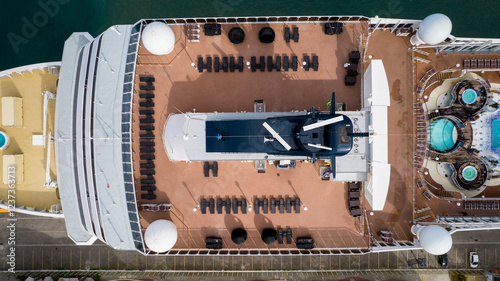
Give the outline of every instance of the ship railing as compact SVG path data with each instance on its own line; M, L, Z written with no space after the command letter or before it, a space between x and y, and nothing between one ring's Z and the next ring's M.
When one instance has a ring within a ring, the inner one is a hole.
M191 256L209 255L224 256L253 256L276 255L296 256L307 255L354 255L356 254L361 255L370 253L369 248L316 248L308 250L293 248L277 248L273 249L253 248L231 249L227 248L218 250L202 248L191 248L187 249L173 249L163 253L148 252L144 255L159 256L170 256L174 255Z
M365 16L356 15L348 16L317 16L312 15L308 16L266 16L244 17L210 17L188 18L176 18L154 19L144 19L139 22L146 24L157 21L160 21L165 23L174 25L197 24L211 23L230 24L238 23L239 24L252 23L250 24L259 23L286 22L292 23L307 22L330 22L334 21L349 22L369 21L370 19Z
M467 53L471 54L480 53L492 53L490 52L499 53L500 51L500 39L486 38L468 38L454 37L454 40L444 45L431 46L436 48L437 54L462 53Z
M421 20L396 19L390 18L386 18L372 17L374 18L370 18L370 31L381 30L386 29L390 29L391 33L392 33L400 29L416 30L420 24Z
M33 71L40 70L46 70L51 74L58 75L61 62L48 62L44 63L41 63L28 65L9 69L2 71L0 71L0 78L9 77L13 75L21 74L28 72L32 73Z

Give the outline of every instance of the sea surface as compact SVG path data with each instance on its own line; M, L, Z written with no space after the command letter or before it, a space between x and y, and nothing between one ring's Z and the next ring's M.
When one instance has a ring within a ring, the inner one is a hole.
M65 40L74 32L88 32L94 37L113 25L120 24L131 24L143 18L234 16L313 15L355 15L374 16L409 19L421 19L430 14L438 12L448 15L453 23L452 35L462 37L477 37L500 38L500 0L453 1L419 0L404 1L400 0L346 0L342 1L312 0L292 0L288 1L266 0L178 0L174 1L150 0L38 0L22 0L14 1L2 0L0 6L0 70L28 64L50 61L60 61Z

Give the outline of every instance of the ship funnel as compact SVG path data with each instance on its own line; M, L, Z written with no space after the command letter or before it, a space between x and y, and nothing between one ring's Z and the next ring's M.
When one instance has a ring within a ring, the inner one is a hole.
M433 45L438 44L444 41L451 34L452 26L451 20L444 14L437 13L428 16L423 20L418 28L416 33L411 39L411 44L417 46L423 44Z

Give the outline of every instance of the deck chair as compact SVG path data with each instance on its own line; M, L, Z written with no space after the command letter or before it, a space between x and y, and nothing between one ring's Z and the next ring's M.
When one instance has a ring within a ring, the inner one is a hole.
M206 212L207 202L205 198L203 198L202 197L200 206L201 208L201 212L202 214L206 214Z
M286 201L286 209L287 213L291 213L292 209L291 199L289 196Z
M285 27L284 34L284 38L287 44L288 43L290 42L290 29L289 27Z
M214 198L210 198L209 203L209 208L210 214L215 214L215 202Z
M263 201L263 213L266 214L268 213L268 208L269 210L268 203L268 198L264 198Z

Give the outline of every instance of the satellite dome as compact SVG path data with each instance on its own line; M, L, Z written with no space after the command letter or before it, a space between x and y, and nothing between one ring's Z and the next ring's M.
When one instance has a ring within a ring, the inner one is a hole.
M142 35L142 40L145 48L151 53L155 55L162 55L169 54L174 48L175 41L175 37L174 33L170 27L166 24L161 22L154 22L147 25L144 29Z
M416 34L411 38L411 43L415 45L426 44L430 45L434 45L443 42L451 33L452 27L452 23L450 19L444 14L437 13L428 16L422 21L418 29Z
M145 242L148 248L155 252L160 253L165 252L171 249L175 244L177 240L177 229L173 222L167 220L161 219L155 221L148 226L145 232L144 237Z
M452 241L451 234L444 228L440 226L436 225L420 226L422 225L414 225L412 228L412 232L416 234L419 241L424 250L431 254L436 255L441 255L447 253L451 249L452 245Z

